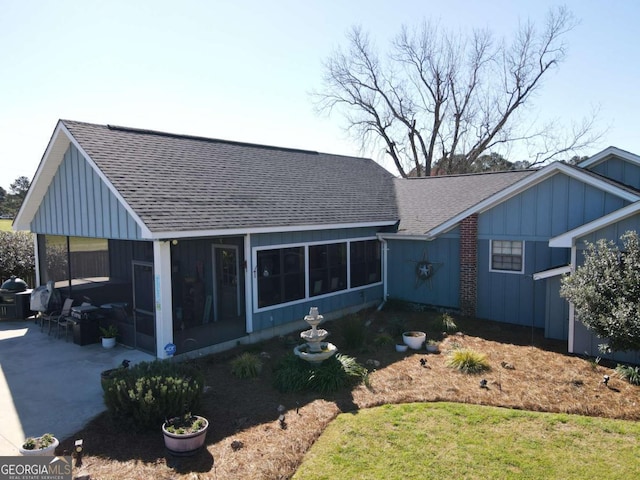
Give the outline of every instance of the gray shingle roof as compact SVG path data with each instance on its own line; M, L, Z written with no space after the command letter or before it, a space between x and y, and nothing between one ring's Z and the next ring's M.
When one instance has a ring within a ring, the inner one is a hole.
M399 234L423 235L464 211L531 174L535 172L534 170L515 171L477 174L400 179L395 179L395 185L400 217Z
M151 231L160 232L202 230L388 222L395 222L399 218L393 190L393 175L370 159L360 158L202 138L63 120L65 127Z

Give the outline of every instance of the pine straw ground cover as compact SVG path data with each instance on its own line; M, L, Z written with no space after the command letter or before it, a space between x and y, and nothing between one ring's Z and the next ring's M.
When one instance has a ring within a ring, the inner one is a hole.
M540 330L471 319L455 319L460 331L443 338L439 354L428 354L424 351L396 352L393 344L401 339L395 330L399 319L405 330L426 330L430 339L439 334L437 312L369 311L360 317L367 339L365 346L351 352L340 346L346 337L341 330L348 323L341 320L322 324L340 351L353 356L372 370L369 386L359 385L349 391L322 397L317 394L281 394L271 386L272 368L282 356L290 354L291 346L281 338L251 347L239 347L233 351L195 359L205 370L207 390L201 411L193 412L208 417L210 424L205 450L190 458L174 458L165 452L161 431L142 434L120 431L112 425L107 415L101 415L74 436L62 442L58 453L72 451L74 438L84 438L85 450L82 467L74 471L74 476L88 475L93 479L288 479L293 475L308 450L324 429L339 413L393 403L448 401L498 406L536 411L558 412L634 420L640 420L640 388L618 379L610 365L566 354L565 343L544 339ZM478 375L465 375L446 366L447 352L455 348L470 348L487 356L492 370ZM247 349L262 354L264 367L258 378L241 380L231 374L229 362ZM393 333L394 343L374 347L381 332ZM286 408L284 426L278 420L280 404ZM479 388L480 379L487 379L487 388ZM603 385L603 375L611 376L608 386Z

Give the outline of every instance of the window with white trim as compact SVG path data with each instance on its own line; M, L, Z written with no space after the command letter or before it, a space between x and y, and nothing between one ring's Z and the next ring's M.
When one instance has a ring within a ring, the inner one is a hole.
M376 240L351 242L350 246L351 282L351 287L355 287L380 282L381 280L381 254L380 243Z
M258 301L258 307L264 307L305 298L305 276L304 247L292 247L286 248L263 250L257 252Z
M491 262L490 271L497 271L519 273L524 271L524 241L500 240L491 240Z
M323 294L347 289L347 243L336 243L334 244L309 245L309 294L311 297Z
M257 309L269 308L278 305L303 301L309 298L334 294L356 288L364 287L381 282L381 253L380 242L376 239L339 241L331 243L288 244L277 247L255 248L254 286L256 290L254 299L257 303Z

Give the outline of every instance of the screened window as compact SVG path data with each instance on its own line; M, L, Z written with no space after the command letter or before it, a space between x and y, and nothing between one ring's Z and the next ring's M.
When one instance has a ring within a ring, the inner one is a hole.
M338 244L317 245L309 246L309 292L310 296L315 296L336 291L347 289L347 252L346 243L336 243Z
M304 247L299 247L286 248L257 251L258 302L259 307L264 307L305 298L305 284Z
M368 240L364 241L359 241L351 242L350 247L350 258L351 288L376 283L381 281L381 258L380 243L376 240Z
M497 271L518 272L523 272L523 261L524 245L522 241L493 240L491 243L491 270Z

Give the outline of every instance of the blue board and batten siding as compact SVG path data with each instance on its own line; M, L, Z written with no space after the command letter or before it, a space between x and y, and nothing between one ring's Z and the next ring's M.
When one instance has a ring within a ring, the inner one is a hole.
M323 296L307 298L296 303L266 310L256 311L252 315L254 331L264 330L295 321L302 320L312 306L318 307L321 314L326 314L354 309L369 304L382 302L383 294L383 287L380 283L371 286L338 292ZM294 232L287 232L251 235L251 248L294 246L312 243L333 242L352 240L373 239L380 228L354 228L352 229L317 230Z
M563 174L556 174L478 216L478 275L477 316L502 322L545 327L546 290L544 281L533 281L533 274L555 267L570 263L570 249L553 248L548 247L549 239L623 207L629 202ZM524 273L490 272L490 240L523 240L525 250Z
M446 308L459 309L459 285L460 281L459 238L456 230L447 235L440 237L432 241L406 240L388 240L387 245L388 260L387 265L387 291L389 298L398 300ZM433 264L433 272L431 278L425 281L418 279L416 269L418 263L425 260Z
M139 226L98 175L91 167L72 143L67 150L61 163L47 191L31 224L31 231L35 233L44 233L53 235L136 240L141 239L141 231Z
M640 166L636 164L617 157L612 157L588 169L624 184L629 185L635 188L640 188Z
M587 243L595 243L601 239L614 242L619 248L623 249L623 243L620 237L626 232L630 230L640 232L640 214L621 220L621 221L610 225L588 235L576 239L576 261L578 269L584 262L584 253ZM624 362L640 364L640 352L615 352L611 354L604 354L600 352L598 346L605 342L599 337L595 335L590 331L576 318L574 321L574 352L577 353L613 359L619 362Z

